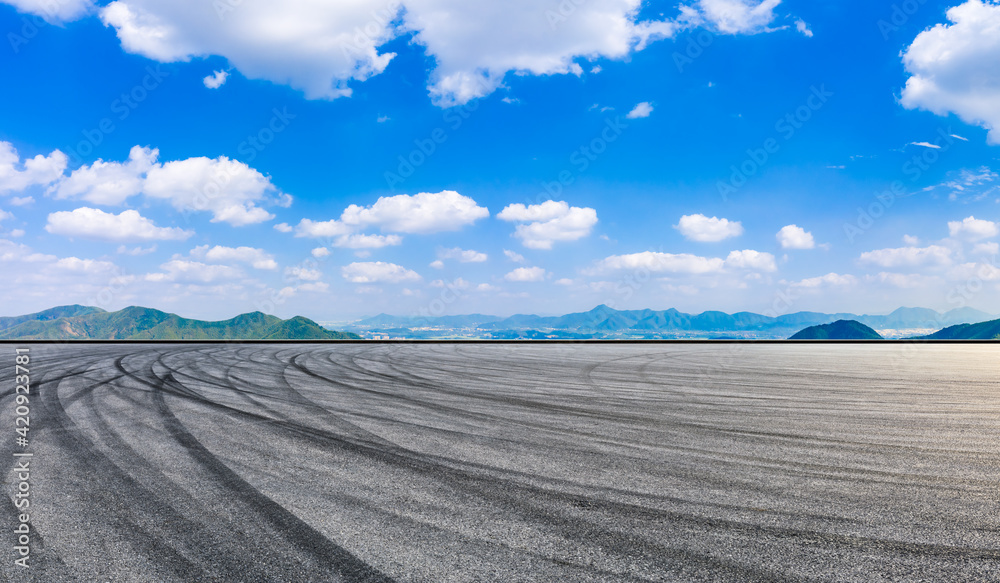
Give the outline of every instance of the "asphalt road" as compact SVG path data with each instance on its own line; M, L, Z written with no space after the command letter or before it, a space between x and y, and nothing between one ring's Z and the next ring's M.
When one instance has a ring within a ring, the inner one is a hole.
M894 345L329 345L52 345L31 347L30 446L15 445L13 345L0 346L0 453L6 496L0 499L1 579L44 582L349 581L999 581L1000 573L1000 348L988 346ZM14 566L18 479L13 452L30 452L31 567Z

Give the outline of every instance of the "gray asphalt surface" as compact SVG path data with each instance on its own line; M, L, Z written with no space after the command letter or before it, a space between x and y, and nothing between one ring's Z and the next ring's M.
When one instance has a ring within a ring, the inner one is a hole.
M2 580L54 582L339 581L1000 581L1000 348L987 346L761 345L128 345L33 346L31 352L31 568L14 566L15 489L14 444L13 346L5 346L0 375L0 453L6 496L1 500Z

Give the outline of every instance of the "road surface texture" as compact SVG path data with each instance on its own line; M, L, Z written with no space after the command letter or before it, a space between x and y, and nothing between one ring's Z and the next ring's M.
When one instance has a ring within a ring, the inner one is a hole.
M0 416L0 463L6 464L0 525L5 543L0 579L43 582L348 581L1000 581L1000 355L997 347L978 345L777 345L361 344L32 345L29 447L14 444L14 345L5 345ZM17 479L13 452L30 451L30 568L14 566Z

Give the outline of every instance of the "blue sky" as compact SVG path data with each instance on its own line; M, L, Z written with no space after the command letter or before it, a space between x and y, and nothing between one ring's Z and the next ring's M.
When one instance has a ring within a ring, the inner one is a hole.
M216 320L252 310L335 322L377 313L566 313L605 303L614 307L783 313L804 310L883 313L906 304L945 310L966 305L1000 314L1000 176L1000 55L1000 5L987 1L830 2L734 0L644 3L631 0L471 3L454 0L376 1L324 7L311 2L16 0L0 3L0 75L0 257L9 281L3 292L5 316L74 302L114 309L136 304Z

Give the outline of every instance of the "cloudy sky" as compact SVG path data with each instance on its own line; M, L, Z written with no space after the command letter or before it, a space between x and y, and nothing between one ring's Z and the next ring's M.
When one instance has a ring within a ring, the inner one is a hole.
M967 305L1000 313L1000 4L990 1L688 0L682 3L609 0L470 2L459 0L214 0L0 0L0 260L7 283L0 290L4 316L75 302L114 309L136 304L215 320L254 310L333 321L373 314L566 313L605 303L614 307L783 313L804 310L884 313L902 305L948 309Z

